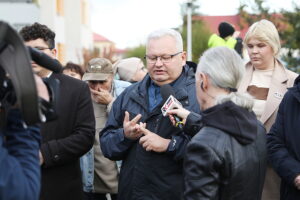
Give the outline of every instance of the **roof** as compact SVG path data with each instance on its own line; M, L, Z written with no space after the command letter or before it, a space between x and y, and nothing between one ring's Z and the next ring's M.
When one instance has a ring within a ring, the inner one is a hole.
M93 41L98 42L113 42L111 41L105 37L99 34L95 33L93 33Z
M244 38L246 31L247 33L248 27L248 26L241 30L239 26L240 16L238 15L233 15L231 16L193 16L193 20L201 20L205 23L212 33L214 33L218 34L218 27L221 22L227 22L235 26L235 30L242 32L240 34L240 37Z

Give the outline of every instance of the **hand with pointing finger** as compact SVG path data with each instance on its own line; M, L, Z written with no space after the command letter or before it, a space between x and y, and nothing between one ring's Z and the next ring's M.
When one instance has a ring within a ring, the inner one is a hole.
M146 129L144 125L140 124L140 129L144 136L141 137L139 141L139 142L143 147L146 151L163 152L165 152L166 151L171 140L163 138L156 134Z
M124 120L123 122L124 134L126 138L134 140L138 139L142 134L141 130L140 129L140 125L136 123L140 120L141 116L142 118L141 114L139 114L136 116L130 121L129 118L129 114L126 110Z
M300 190L300 175L299 175L294 179L294 183L297 189Z

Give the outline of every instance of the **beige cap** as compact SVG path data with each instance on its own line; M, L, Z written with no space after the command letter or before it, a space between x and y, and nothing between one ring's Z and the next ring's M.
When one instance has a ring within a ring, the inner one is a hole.
M122 59L115 63L114 66L114 67L119 75L120 79L126 81L132 81L132 77L134 76L136 72L144 67L143 61L139 58L135 57L131 57L131 58Z
M83 76L82 80L86 81L93 80L98 80L103 81L107 80L108 77L114 74L112 64L108 59L102 58L92 58L88 63L88 67L86 71Z

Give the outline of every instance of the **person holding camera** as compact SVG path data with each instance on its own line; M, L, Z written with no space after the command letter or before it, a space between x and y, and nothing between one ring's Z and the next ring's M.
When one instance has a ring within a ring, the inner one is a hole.
M40 129L38 125L26 126L26 125L22 118L20 110L15 105L15 107L7 111L7 118L0 131L0 199L11 200L15 199L22 200L36 200L39 198L40 188L40 165L39 161L40 135ZM36 85L39 96L48 101L49 99L48 91L45 85L39 77L36 77ZM4 115L3 110L1 110L0 115Z
M45 200L67 200L65 199L80 200L83 198L82 185L79 158L91 149L94 143L95 123L93 108L88 85L81 81L62 74L56 74L38 65L32 60L32 68L35 73L41 77L51 80L56 79L59 81L60 85L58 92L58 99L56 103L56 109L57 119L41 125L41 130L42 142L40 150L40 158L42 166L42 182L40 199ZM55 33L46 26L35 22L33 25L23 27L19 34L23 37L26 46L29 46L43 52L55 60L57 51L55 48Z

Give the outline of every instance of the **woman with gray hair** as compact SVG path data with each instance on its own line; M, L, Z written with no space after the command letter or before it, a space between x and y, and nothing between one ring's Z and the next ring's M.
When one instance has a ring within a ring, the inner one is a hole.
M251 112L253 104L253 100L248 94L244 94L237 92L237 88L244 74L244 69L242 61L240 57L234 50L224 47L216 47L205 52L201 58L197 68L196 79L196 89L197 99L201 107L202 112L201 116L181 108L169 111L169 114L177 115L183 120L185 133L192 133L196 130L200 130L192 139L187 148L184 164L184 180L185 186L184 195L184 199L208 199L239 200L244 199L259 200L261 196L266 166L266 138L264 126L256 119L255 113ZM174 117L170 117L171 121L175 124Z
M246 72L239 88L239 92L247 92L254 97L254 105L253 110L257 117L264 125L267 131L268 132L275 121L280 102L282 101L284 95L287 91L287 88L292 87L297 74L285 68L278 59L281 46L278 32L273 23L267 20L263 19L251 25L244 39L244 45L248 52L250 60L246 65ZM271 167L268 167L266 177L262 198L264 200L279 200L280 180L278 176Z

